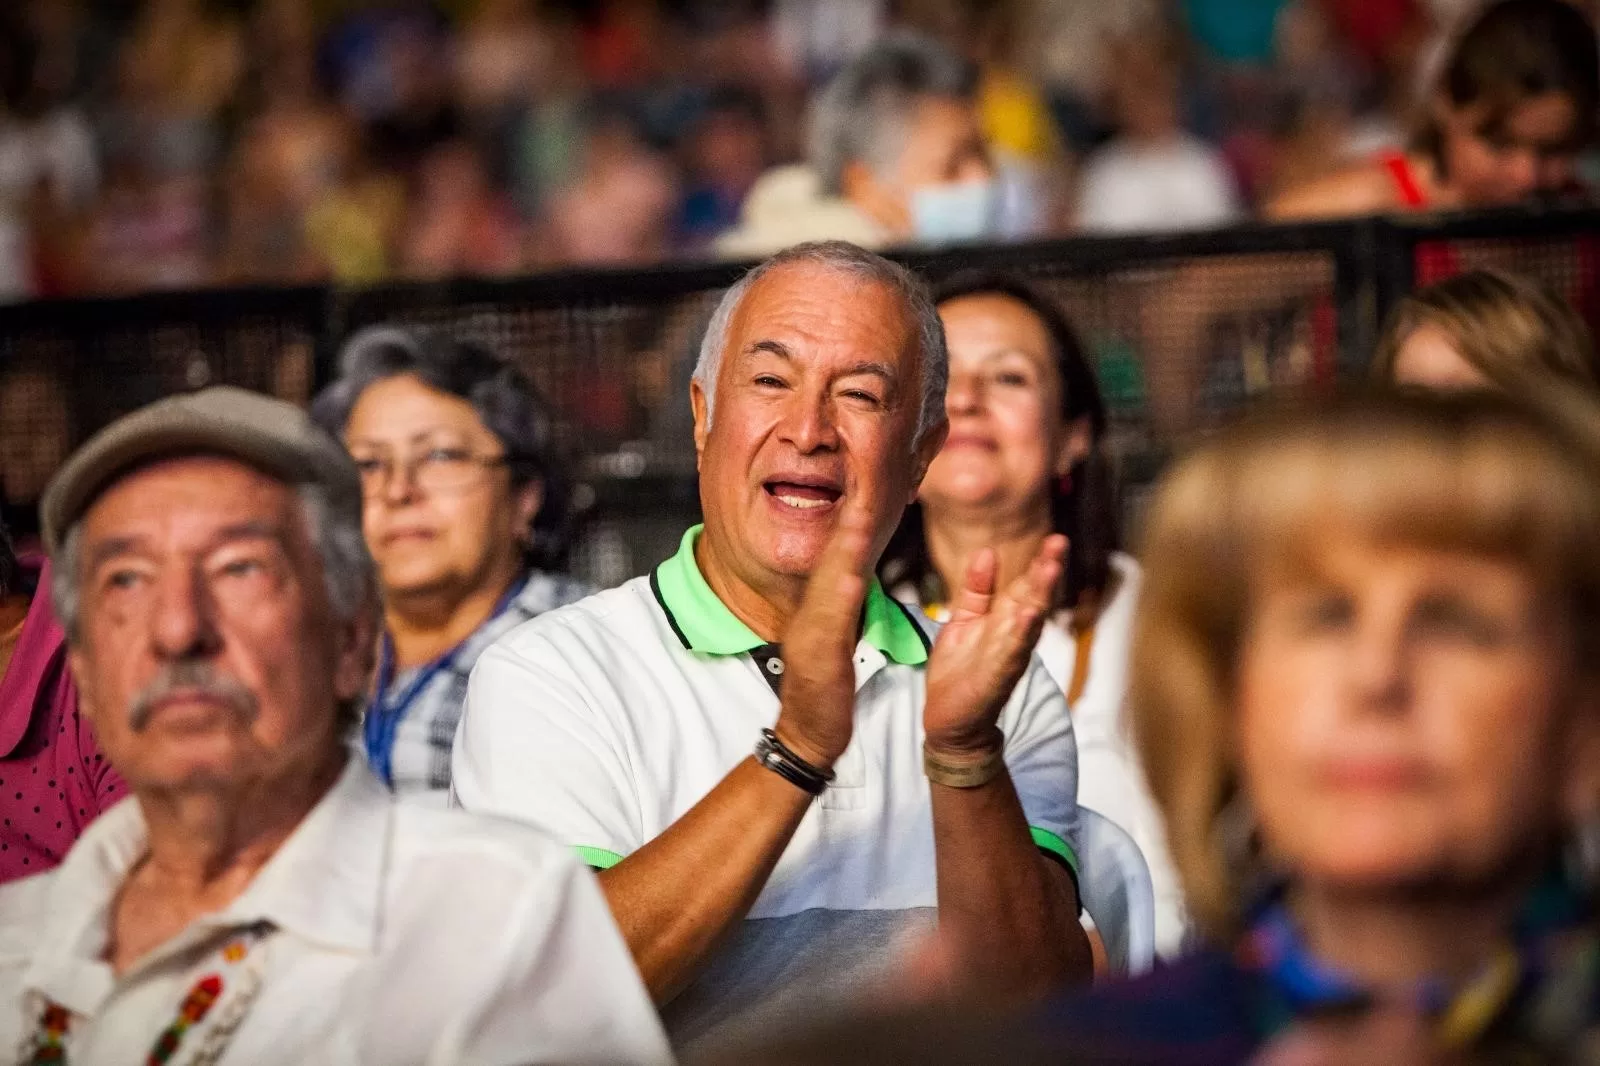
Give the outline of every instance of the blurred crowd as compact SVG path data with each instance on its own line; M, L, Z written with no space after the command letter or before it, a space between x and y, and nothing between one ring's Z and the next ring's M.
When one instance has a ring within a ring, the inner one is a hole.
M764 174L808 156L808 125L820 87L885 34L912 30L973 64L982 150L1001 179L995 238L1226 224L1282 192L1405 140L1406 120L1443 39L1469 0L553 0L13 0L0 14L0 300L190 287L509 275L575 264L633 264L712 254Z

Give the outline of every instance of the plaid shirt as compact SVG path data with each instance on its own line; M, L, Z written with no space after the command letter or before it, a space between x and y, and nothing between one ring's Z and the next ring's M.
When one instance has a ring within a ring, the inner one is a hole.
M470 672L483 652L500 637L535 616L586 597L594 590L570 577L533 570L509 592L496 613L453 650L429 664L390 678L390 669L380 669L380 684L388 682L371 700L363 730L365 751L371 767L399 793L438 792L449 789L452 746L465 698ZM385 635L383 647L383 662L392 664L392 645Z

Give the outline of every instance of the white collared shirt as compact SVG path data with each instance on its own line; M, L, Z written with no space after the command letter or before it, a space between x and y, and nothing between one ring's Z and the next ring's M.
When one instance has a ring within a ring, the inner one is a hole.
M514 630L482 655L473 674L453 756L453 795L467 809L531 820L602 869L620 861L672 826L751 753L761 729L776 722L784 663L778 647L764 643L717 598L694 562L695 528L654 574L538 617ZM892 972L915 935L931 928L937 913L936 862L930 792L922 755L928 628L872 583L855 656L854 733L829 786L808 809L745 920L690 985L662 1012L674 1041L685 1047L765 1023L784 1024L853 1001ZM1075 870L1077 766L1072 727L1063 694L1036 660L1001 712L1007 765L1037 846Z
M670 1058L659 1023L592 875L565 849L520 825L396 801L358 759L352 759L338 781L232 904L201 919L119 976L105 961L109 915L120 886L146 849L146 826L136 797L122 802L93 824L55 871L0 887L0 1061L32 1035L47 1000L71 1011L67 1059L76 1066L141 1063L197 979L217 968L218 949L232 934L263 920L275 929L252 950L261 952L261 988L222 1054L221 1064L482 1064L663 1062ZM204 1037L204 1021L173 1060L182 1063Z

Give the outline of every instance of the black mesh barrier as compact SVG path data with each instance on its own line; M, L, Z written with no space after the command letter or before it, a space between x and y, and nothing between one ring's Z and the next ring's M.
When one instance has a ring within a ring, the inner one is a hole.
M681 265L634 271L581 271L513 280L394 285L356 291L317 288L213 291L106 300L44 302L0 308L0 479L13 516L23 515L64 453L108 420L160 396L213 383L235 384L303 402L332 375L339 343L355 329L378 322L421 323L484 342L524 366L559 413L559 439L588 518L573 569L607 585L641 571L668 552L698 511L687 387L703 328L721 292L739 276L741 265ZM1022 272L1062 304L1093 354L1112 413L1110 441L1134 519L1144 491L1174 448L1263 395L1323 387L1363 369L1388 308L1413 285L1470 267L1492 265L1533 273L1569 296L1593 323L1600 322L1598 211L1395 221L1371 219L1290 227L1247 226L1209 233L1155 238L1081 239L902 256L934 281L966 268Z

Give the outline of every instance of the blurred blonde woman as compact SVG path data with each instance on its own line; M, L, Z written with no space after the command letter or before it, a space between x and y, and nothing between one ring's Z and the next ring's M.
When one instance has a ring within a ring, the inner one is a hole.
M1524 276L1492 270L1475 270L1446 279L1404 297L1390 315L1371 369L1376 380L1432 388L1493 387L1510 388L1531 377L1574 385L1589 391L1600 389L1600 375L1592 335L1583 321L1565 300L1540 282Z
M1147 519L1145 575L1130 672L1133 726L1194 920L1213 947L1148 978L1053 1005L1046 1027L1093 1061L1330 1062L1551 1061L1600 1037L1600 958L1593 849L1600 792L1600 411L1582 394L1473 390L1372 397L1259 416L1222 434L1177 466L1159 490ZM1309 1043L1321 1057L1296 1059Z

